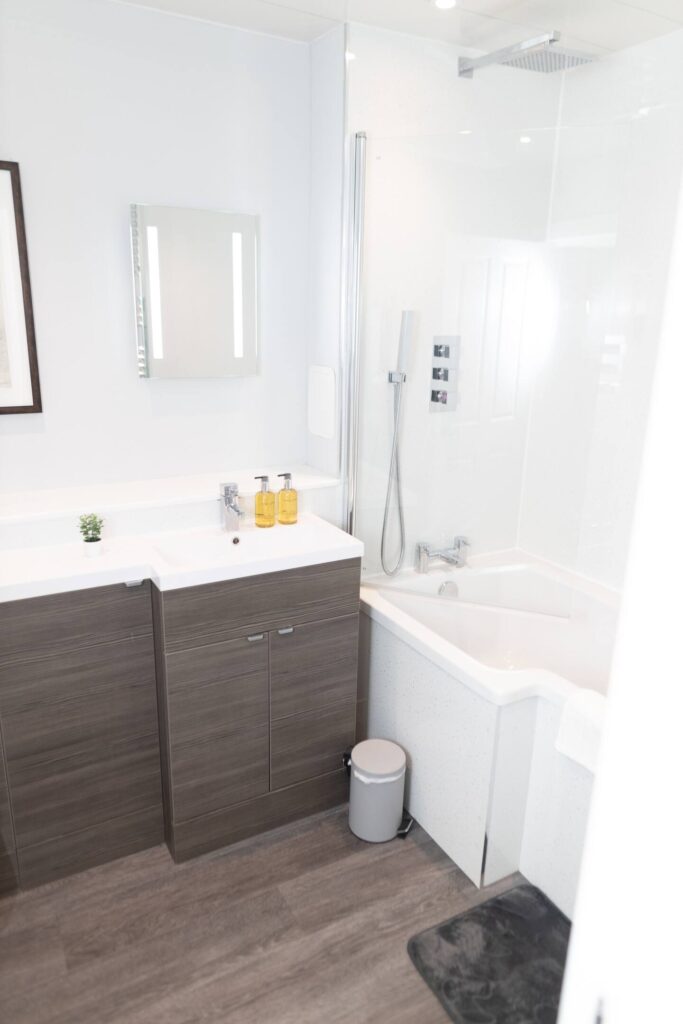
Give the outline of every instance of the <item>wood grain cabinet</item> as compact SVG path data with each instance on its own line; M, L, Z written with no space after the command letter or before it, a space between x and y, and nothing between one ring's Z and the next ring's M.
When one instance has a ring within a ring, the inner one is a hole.
M150 583L134 587L119 585L0 604L0 716L7 786L10 795L13 840L21 886L35 885L158 843L163 837L160 786L160 764ZM7 847L7 824L3 825L3 783L0 775L0 841Z
M168 656L166 668L168 715L173 756L173 809L175 819L184 820L269 792L268 637L262 633L252 636L173 653Z
M270 634L271 714L271 786L277 789L333 771L339 767L344 751L353 744L355 735L358 634L358 614L277 630Z
M0 730L0 896L14 891L18 886L18 871L14 833L6 775L4 747Z
M0 604L0 893L36 885L159 843L165 838L178 861L342 802L348 794L342 755L355 737L360 560L355 559L161 593L148 581L136 586L117 585Z
M182 860L346 800L347 782L341 755L355 740L360 562L356 559L163 593L153 589L159 706L161 711L162 765L167 840L176 860Z

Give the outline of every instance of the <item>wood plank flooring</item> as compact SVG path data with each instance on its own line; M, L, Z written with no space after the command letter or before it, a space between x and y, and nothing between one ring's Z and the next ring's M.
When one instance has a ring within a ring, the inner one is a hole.
M405 942L414 933L516 884L518 876L479 892L422 830L416 827L406 840L380 845L364 844L349 833L343 807L243 842L224 851L176 866L163 846L0 901L0 1020L5 1024L346 1024L443 1024L448 1018L409 962Z

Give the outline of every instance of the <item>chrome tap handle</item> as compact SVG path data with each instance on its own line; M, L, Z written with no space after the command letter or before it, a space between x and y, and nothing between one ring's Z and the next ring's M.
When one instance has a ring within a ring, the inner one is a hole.
M237 499L239 490L237 482L220 483L220 495L226 505Z
M240 508L238 503L239 495L239 488L237 483L229 482L220 485L222 499L226 509L231 509L240 516L244 514Z
M238 503L239 491L238 484L234 482L229 482L220 484L220 498L223 508L222 514L224 528L229 531L235 531L239 529L239 523L244 514Z

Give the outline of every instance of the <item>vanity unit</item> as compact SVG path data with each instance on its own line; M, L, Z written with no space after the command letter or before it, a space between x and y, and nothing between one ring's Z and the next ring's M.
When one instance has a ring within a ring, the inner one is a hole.
M131 578L121 551L96 566L77 565L77 589L67 590L64 577L51 584L64 592L0 601L0 892L36 885L166 841L177 862L346 800L347 780L341 757L355 738L360 567L360 544L328 524L312 518L267 540L245 533L239 549L217 531L197 540L183 563L165 561L162 548L148 540L148 569L143 580ZM98 587L92 583L119 575L123 580ZM139 574L141 554L138 540L133 556Z
M348 784L341 757L355 738L360 560L354 559L165 592L153 590L161 732L166 839L177 862L282 823L344 801Z
M8 795L4 815L0 782L0 858L5 860L5 888L11 888L18 877L25 888L158 843L163 835L150 581L132 587L121 584L0 604L0 720Z

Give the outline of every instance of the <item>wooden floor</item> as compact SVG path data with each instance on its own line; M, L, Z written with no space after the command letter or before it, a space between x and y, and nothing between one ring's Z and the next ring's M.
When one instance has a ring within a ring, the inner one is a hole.
M264 1024L356 1022L439 1024L448 1019L407 958L408 937L514 884L515 878L479 892L422 831L416 828L408 838L381 845L363 844L349 833L344 810L334 810L178 867L163 848L157 848L0 902L0 1020L5 1024Z

